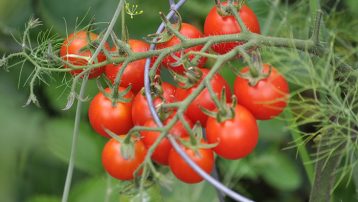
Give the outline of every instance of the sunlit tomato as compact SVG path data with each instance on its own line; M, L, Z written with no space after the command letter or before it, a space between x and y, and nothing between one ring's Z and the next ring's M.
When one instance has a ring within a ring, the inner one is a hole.
M167 138L164 138L159 144L156 148L152 156L152 159L158 163L165 165L168 165L168 161L169 153L172 148L171 144ZM151 147L158 138L160 136L160 132L150 131L142 131L141 134L143 143L144 143L148 150ZM183 125L179 120L172 128L169 133L174 136L181 137L185 137L189 135L187 131ZM149 119L144 125L146 127L151 127L153 128L158 127L153 119ZM164 121L164 125L167 125L172 119L172 117L171 117ZM188 123L192 128L192 122L185 117L184 118Z
M88 64L88 60L91 58L92 54L90 50L86 47L89 45L90 41L94 41L98 39L98 35L91 32L80 31L70 34L67 38L63 43L60 50L60 57L73 65L84 66ZM94 78L98 76L104 72L104 67L94 68L90 73L89 78ZM97 62L99 63L105 61L106 57L103 52L100 52L97 57ZM76 75L82 72L82 69L70 71L71 74ZM109 46L106 42L105 48L109 49ZM68 65L64 65L65 68L68 68ZM93 64L96 62L94 60Z
M235 109L235 116L231 119L222 122L218 122L215 118L211 117L208 118L206 126L206 135L208 143L219 143L216 147L213 148L214 152L220 156L227 159L233 159L231 160L242 158L246 156L252 152L256 145L258 141L258 128L256 120L249 110L242 106L237 105Z
M186 23L182 23L182 26L180 32L181 34L190 39L203 37L203 35L200 30L199 30L194 26L190 24ZM169 68L179 73L183 73L184 69L183 65L177 66L173 66L173 62L174 63L178 62L176 58L171 56L168 56L163 59L162 63L164 66ZM176 45L180 43L180 39L175 36L168 41L157 45L157 49L161 49L169 47ZM199 45L200 46L196 46L186 49L185 49L183 54L187 53L190 51L199 51L201 50L203 46ZM197 67L203 67L205 63L207 58L203 57L202 56L199 60ZM180 58L182 54L181 55L181 51L177 51L179 52L174 53L175 56ZM196 56L194 55L190 55L189 58L191 60Z
M185 113L190 120L195 124L198 120L204 127L208 116L201 111L200 106L205 108L209 110L215 110L216 106L210 95L209 91L205 88L190 104L187 109ZM221 75L215 74L213 78L212 78L210 82L212 86L212 88L216 95L220 98L222 89L225 87L228 100L229 102L231 98L231 92L229 87L227 83ZM175 95L179 101L183 100L195 91L200 82L205 78L209 71L208 69L201 69L203 75L201 79L198 84L188 89L177 88Z
M221 35L241 33L241 29L234 16L221 16L218 12L215 5L208 14L205 21L204 28L204 33L206 36L215 35ZM238 12L239 15L246 26L250 31L256 33L260 34L260 27L259 22L254 12L247 6L244 4ZM224 54L228 52L238 45L242 44L242 42L226 42L213 45L212 48L214 51L220 54ZM228 4L225 1L223 4L224 5Z
M183 182L192 184L193 183L198 183L200 182L204 179L192 169L186 161L182 159L182 157L178 154L174 148L170 151L169 156L169 165L171 170L176 177ZM209 173L211 172L214 166L214 158L213 151L210 149L202 149L193 150L189 148L182 146L181 147L183 150L189 157L192 160L202 169L206 172Z
M135 97L133 101L132 112L132 118L134 125L144 125L147 120L152 119L152 116L150 112L149 106L148 106L146 97L142 94L141 90ZM153 100L154 106L157 107L164 102L166 103L170 103L176 101L176 97L174 96L176 89L175 87L168 83L164 82L162 84L163 91L163 95L164 101L163 99L159 97L155 97Z
M133 152L133 158L125 158L121 151L123 144L112 138L108 141L104 147L102 154L102 163L106 171L113 177L120 180L130 180L134 179L134 173L138 167L142 164L146 156L147 150L142 142L138 140L135 140ZM124 135L119 138L124 138Z
M146 59L142 59L129 63L125 69L120 82L120 86L127 87L130 85L132 86L131 90L135 93L137 93L144 85L144 71L145 67ZM145 52L149 50L149 44L140 40L136 40L132 39L128 41L128 43L131 48L133 52ZM105 71L106 76L107 76L113 83L115 79L118 72L121 68L123 64L116 65L110 64L106 66ZM112 51L116 51L115 49Z
M280 114L284 109L286 107L289 94L289 87L287 82L283 76L272 66L271 74L266 78L261 80L254 86L250 86L249 82L245 79L238 76L234 83L234 91L240 105L242 105L248 109L254 115L256 119L263 120L271 119L276 116ZM265 64L263 69L265 73L269 73L269 64ZM241 72L244 73L250 70L248 67L244 67Z
M127 103L117 102L114 107L111 100L107 98L100 91L93 99L90 104L88 114L89 120L92 127L96 132L105 137L111 138L105 131L105 128L113 132L118 135L125 134L131 129L133 125L132 120L132 103L130 102ZM125 98L133 98L133 93L129 91L125 96ZM126 89L122 87L118 87L120 92ZM110 88L106 88L106 92L110 92Z

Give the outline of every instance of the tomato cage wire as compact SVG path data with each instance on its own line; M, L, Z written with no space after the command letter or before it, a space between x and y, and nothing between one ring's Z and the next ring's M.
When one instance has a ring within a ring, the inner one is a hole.
M218 196L220 201L224 201L224 198L226 195L237 201L246 202L251 202L253 201L239 194L227 187L219 181L216 168L213 170L212 176L208 174L189 158L185 152L184 152L176 141L174 137L169 134L168 138L173 147L179 154L189 165L192 168L202 177L212 185L215 187L218 192ZM151 60L148 57L146 60L144 78L144 84L146 99L149 106L150 112L156 123L159 127L163 127L163 124L160 119L155 109L151 95L150 90L150 84L149 73ZM175 14L175 10L178 10L187 0L181 0L176 3L175 4L175 0L169 0L171 10L165 18L169 19ZM166 25L162 22L156 32L158 34L162 32ZM155 49L155 44L151 44L150 49L151 50Z

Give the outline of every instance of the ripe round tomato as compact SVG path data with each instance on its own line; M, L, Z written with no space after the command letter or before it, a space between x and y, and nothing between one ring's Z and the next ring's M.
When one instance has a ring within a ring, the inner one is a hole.
M203 180L203 178L192 169L186 161L182 159L180 155L174 150L176 149L172 149L169 154L169 165L171 170L176 177L180 180L184 182L192 184L193 183L197 183ZM184 151L190 158L192 160L201 168L206 172L209 173L211 172L214 166L214 158L213 151L210 149L198 149L195 151L191 149L181 146L181 147Z
M241 29L234 16L221 16L218 12L215 5L208 14L205 21L204 28L204 33L206 36L215 35L221 35L241 33ZM238 12L238 13L244 23L248 29L252 32L260 34L260 27L259 22L254 12L247 6L244 4ZM212 48L214 51L220 54L224 54L228 52L237 46L242 44L242 42L226 42L213 45ZM227 1L221 4L226 6Z
M258 128L256 120L249 110L242 106L237 105L235 109L235 115L232 119L219 123L215 118L211 117L208 118L206 126L206 135L208 143L218 143L218 145L212 149L220 156L227 159L233 159L231 160L242 158L246 156L252 152L256 145L258 141Z
M80 50L89 45L88 35L90 40L94 41L98 39L98 35L90 32L88 33L84 31L80 31L70 34L67 38L63 43L60 50L60 57L70 63L74 65L82 66L86 66L92 54L90 50ZM90 73L89 78L95 78L104 72L104 67L94 68ZM100 52L97 57L98 63L106 60L106 57L103 52ZM76 70L70 71L71 74L76 75L84 71L80 69ZM109 49L109 46L106 42L105 48ZM68 65L64 65L65 68L68 68ZM80 57L85 57L83 58L77 58Z
M132 110L132 118L134 125L139 125L143 126L147 120L152 119L152 117L145 95L144 97L141 90L140 92L138 92L133 101ZM169 103L176 101L176 99L174 95L176 88L170 84L165 82L162 83L163 92L163 96L164 100L163 100L159 97L154 98L153 100L154 106L158 106L164 102Z
M135 96L135 97L133 101L132 110L132 118L134 125L138 125L143 126L147 120L152 119L152 115L151 115L149 107L145 96L144 97L141 91ZM158 106L159 105L164 101L158 97L153 100L154 106Z
M132 112L131 114L132 107L132 103L130 102L127 103L117 102L115 106L112 106L112 101L104 96L100 91L93 99L90 104L88 114L89 120L92 127L96 132L105 137L110 138L110 135L105 132L105 128L113 132L118 135L126 134L133 126L132 119ZM133 93L129 91L125 96L125 98L133 98ZM123 91L126 89L120 86L118 91ZM106 92L110 92L110 88L106 88Z
M272 66L271 74L266 78L261 80L254 86L250 86L248 80L245 79L238 76L234 83L234 92L237 97L239 104L245 106L254 115L256 119L262 120L266 120L271 119L281 113L287 105L287 101L289 93L289 87L287 82L283 76ZM269 73L269 64L265 64L263 69L265 73ZM248 67L244 67L241 72L244 73L250 70Z
M146 59L142 59L129 63L124 72L121 79L120 86L127 87L131 84L132 86L131 90L135 93L137 93L144 85L144 71L145 67ZM128 41L128 43L131 48L133 52L144 52L148 51L150 46L147 43L140 40L134 40L132 39ZM118 71L121 69L122 64L114 65L112 64L108 64L105 69L105 73L108 79L114 82L115 79ZM116 51L115 49L112 51Z
M147 150L142 142L138 140L135 141L134 145L134 155L132 159L128 159L124 158L121 152L121 145L123 144L112 138L105 145L102 154L102 163L105 169L111 176L120 180L130 180L134 179L134 173L138 167L142 164L146 156ZM120 137L124 138L124 135Z
M206 121L208 116L201 111L200 106L201 106L209 110L215 110L216 106L210 95L208 90L204 89L192 102L188 107L185 113L190 120L194 123L200 120L201 125L205 127ZM210 82L215 93L220 99L223 86L224 88L225 86L227 99L230 101L231 97L231 92L229 87L227 83L223 77L216 73ZM175 95L179 101L183 100L195 91L200 82L205 78L209 71L208 69L201 69L203 74L201 80L194 86L188 89L177 88Z
M200 30L199 30L194 26L190 24L186 23L182 23L180 33L186 37L190 39L203 37L203 35ZM166 67L171 69L179 73L181 73L185 70L183 66L184 65L177 66L173 66L172 64L177 62L177 61L173 56L168 56L163 59L162 64ZM161 43L157 45L157 49L161 49L173 46L178 44L181 42L180 39L175 36L173 36L169 41L162 43ZM184 54L188 53L190 51L199 51L201 50L203 46L199 45L201 46L197 46L189 48L184 50ZM199 60L197 67L203 67L205 63L207 58L203 57L202 56ZM177 57L181 57L181 52L179 51L173 54ZM192 60L195 56L196 55L190 55L188 60Z
M169 153L172 148L172 146L170 142L167 138L164 138L159 144L156 148L151 158L158 163L162 164L163 165L168 165L168 161ZM149 149L154 143L160 135L160 132L150 131L142 131L141 134L143 143L144 143L147 149ZM172 128L169 133L174 136L179 137L186 137L189 135L183 125L179 120ZM158 127L153 119L149 119L144 125L144 126L149 127ZM165 125L172 120L172 116L165 120L164 123ZM192 122L185 117L184 118L188 123L192 128Z

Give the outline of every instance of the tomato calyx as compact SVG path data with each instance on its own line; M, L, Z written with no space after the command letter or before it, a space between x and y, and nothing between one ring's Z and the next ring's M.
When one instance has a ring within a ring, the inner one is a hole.
M173 110L162 107L163 104L167 102L166 101L163 95L164 95L164 91L160 81L159 79L150 84L150 92L152 99L153 100L159 98L161 101L161 103L155 106L154 106L159 117L161 121L163 121L167 119L172 113L172 111ZM144 96L142 97L146 97L145 90L143 87L142 90L138 93L140 93Z
M184 71L184 75L179 74L174 71L170 70L170 72L172 75L175 81L178 82L178 87L185 89L191 88L192 87L198 83L202 78L203 74L199 67L191 66L189 68Z
M112 32L111 35L111 37L115 47L114 46L114 51L112 51L110 52L112 57L123 57L128 56L131 51L131 49L129 43L129 37L128 39L126 35L125 37L127 38L124 38L121 40L118 38L114 32Z
M219 102L218 104L217 102L217 109L219 109L215 111L211 111L201 106L200 107L201 111L207 115L211 117L216 118L217 121L221 123L227 120L233 119L235 116L235 110L237 103L237 99L235 95L232 96L231 100L232 100L230 105L227 101L226 92L225 86L221 92L221 98Z
M182 20L181 16L178 11L174 10L173 10L175 14L173 15L172 19L175 19L175 22L170 22L162 12L159 12L159 14L166 27L162 32L158 34L156 33L150 34L143 38L146 42L154 44L164 43L168 41L178 33L181 29L182 24Z
M203 140L203 129L201 126L200 122L197 122L194 126L189 137L190 138L179 138L179 141L183 146L192 150L198 155L200 155L199 150L202 149L211 149L217 146L219 144L217 143L209 144L204 141Z
M106 83L109 87L110 91L106 90L103 86L99 79L96 80L97 86L100 92L108 99L112 101L112 105L115 106L117 105L115 104L119 102L123 103L127 103L131 102L133 98L126 98L126 95L130 92L131 88L131 86L129 86L122 91L119 91L118 89L113 92L114 91L114 87L105 77Z
M123 135L118 135L107 129L105 129L106 133L108 134L114 139L120 143L120 152L124 159L129 160L133 159L135 154L135 150L134 145L136 140L135 139L131 137L131 134Z
M264 71L264 66L261 58L259 52L255 51L253 54L252 58L253 62L252 61L251 66L249 63L249 71L245 73L239 72L237 72L237 75L244 79L248 80L250 86L256 86L259 81L267 78L270 76L272 69L272 65L269 65L269 70L266 74Z
M231 7L235 7L235 10L239 11L244 4L245 4L245 0L229 0L227 3L223 4L219 1L221 0L217 0L216 3L217 11L220 16L232 16L233 14L231 8Z

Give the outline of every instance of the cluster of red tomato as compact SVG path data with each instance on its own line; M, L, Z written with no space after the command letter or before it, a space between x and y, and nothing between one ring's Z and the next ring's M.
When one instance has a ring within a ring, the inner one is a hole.
M234 93L239 104L233 108L233 113L231 117L221 121L202 112L201 107L211 111L218 110L208 90L204 89L189 105L186 110L183 118L190 127L195 123L199 122L206 131L206 140L200 140L193 144L189 139L189 132L180 120L171 129L169 133L178 139L187 155L199 166L208 173L214 168L214 152L223 158L230 159L240 159L252 152L258 142L258 128L256 120L266 120L274 117L281 113L286 105L287 97L289 92L287 83L277 70L266 63L261 70L268 75L253 86L245 79L237 76L234 86ZM120 82L119 93L123 93L122 100L118 100L115 104L101 92L96 95L91 102L88 114L90 123L95 131L105 137L110 138L108 131L118 134L118 138L111 138L103 149L102 160L105 169L112 176L121 180L130 180L134 178L134 171L143 163L147 151L161 134L159 130L144 130L140 132L141 138L126 138L127 132L134 126L157 127L150 113L149 108L142 90L144 83L143 77L144 73L145 59L141 59L128 64L124 71ZM240 33L241 29L233 16L220 16L215 5L206 18L203 35L195 26L183 22L179 33L188 38L197 38L212 35L220 35ZM186 163L172 147L168 139L164 138L157 146L151 158L160 165L168 165L176 177L185 182L190 183L198 183L203 179ZM95 40L99 37L95 34L82 31L70 35L63 44L60 54L62 58L75 65L86 65L92 54L89 50L81 50L88 45L88 39ZM206 61L206 57L201 57L197 65L202 74L201 78L189 88L176 87L166 82L161 83L162 94L157 94L153 97L154 105L158 107L165 103L171 103L183 101L197 88L199 83L204 79L210 70L203 68ZM244 5L237 11L250 32L260 33L259 24L254 12ZM224 87L226 91L228 106L231 101L231 90L224 78L216 73L210 81L213 91L219 99ZM110 64L105 67L97 68L90 73L90 78L94 78L104 72L109 80L113 82L122 64ZM180 52L173 55L167 56L162 62L163 66L181 74L185 71L184 65L172 66L176 61L176 56L180 58ZM225 54L243 42L226 42L213 45L212 50L219 54ZM149 44L139 40L129 40L128 44L133 52L146 52L149 48ZM180 43L180 39L175 36L166 42L157 45L157 49L162 49ZM165 125L172 120L175 113L172 109L162 120ZM200 51L203 46L197 46L185 50L184 52L195 51ZM100 53L97 58L98 63L106 60L105 54ZM211 148L201 146L207 143L216 145ZM129 155L123 155L124 150L133 152ZM250 70L246 66L241 73L246 73ZM83 70L77 70L70 73L77 74ZM125 91L128 86L131 86L131 91ZM111 93L110 88L106 88L106 92ZM110 50L109 45L105 47ZM190 56L189 60L195 58ZM126 102L129 98L132 101Z

